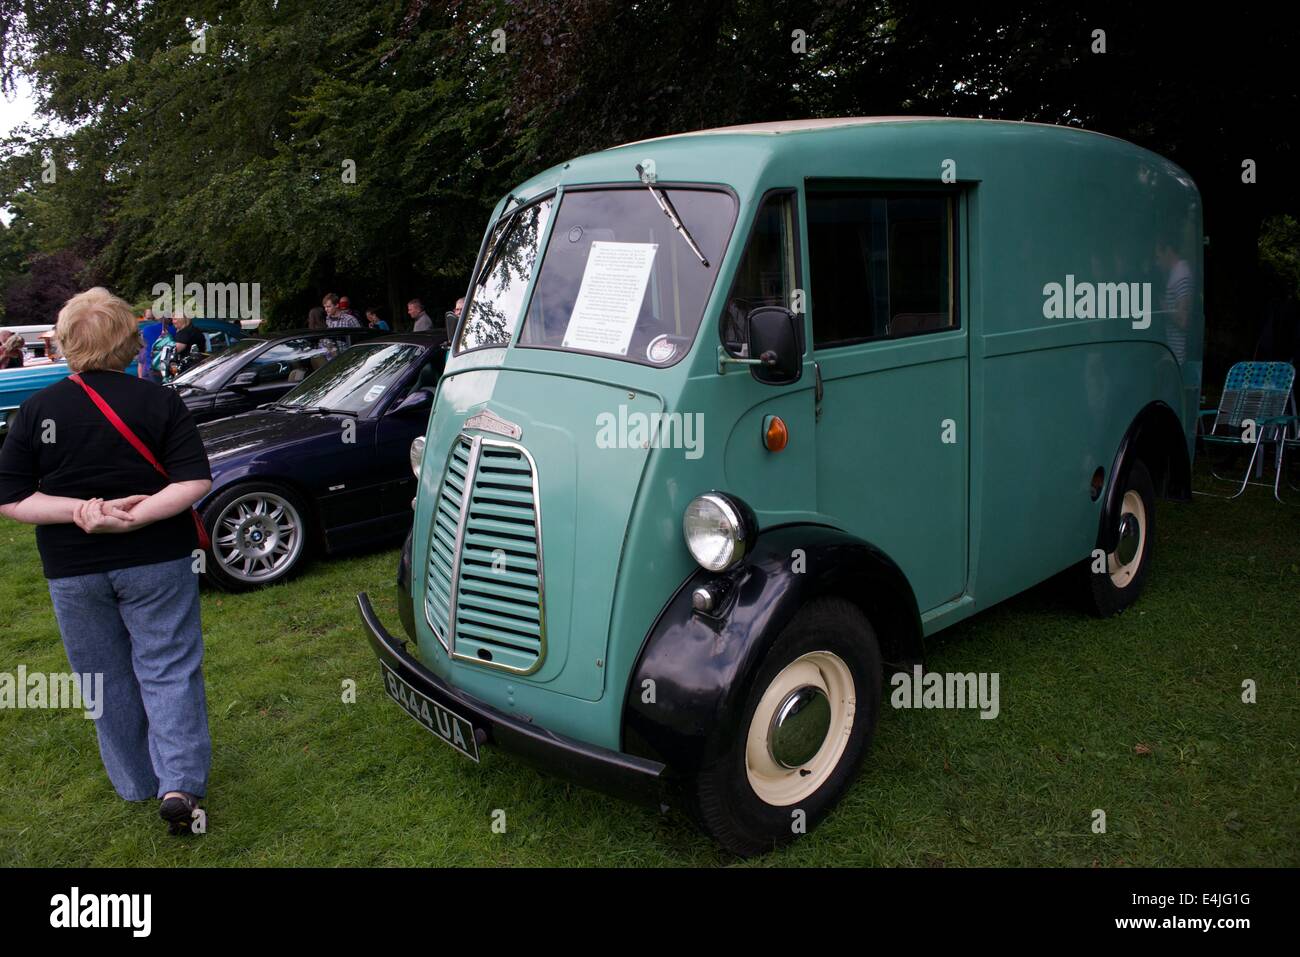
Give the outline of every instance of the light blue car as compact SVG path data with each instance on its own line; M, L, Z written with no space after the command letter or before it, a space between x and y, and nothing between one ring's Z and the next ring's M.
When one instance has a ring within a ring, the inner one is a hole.
M65 360L48 361L35 358L28 366L0 371L0 443L7 434L9 420L23 402L36 392L66 377L71 372ZM194 324L205 336L205 352L219 352L245 335L237 324L219 320L195 319ZM132 361L124 371L133 375L137 374L136 362Z

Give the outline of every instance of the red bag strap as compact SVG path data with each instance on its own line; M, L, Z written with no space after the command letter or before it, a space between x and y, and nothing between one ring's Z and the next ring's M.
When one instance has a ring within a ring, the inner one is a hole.
M79 374L74 373L68 377L82 388L90 399L120 435L166 479L170 482L168 474L150 450L100 394L86 383ZM196 509L191 508L190 512L194 521L200 547L205 550L211 547L210 537Z

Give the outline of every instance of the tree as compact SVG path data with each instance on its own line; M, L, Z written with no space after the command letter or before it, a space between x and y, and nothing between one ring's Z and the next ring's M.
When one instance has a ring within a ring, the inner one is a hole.
M3 306L6 325L54 324L59 311L69 298L94 283L88 279L86 264L69 250L32 256L24 274L10 282L4 296Z

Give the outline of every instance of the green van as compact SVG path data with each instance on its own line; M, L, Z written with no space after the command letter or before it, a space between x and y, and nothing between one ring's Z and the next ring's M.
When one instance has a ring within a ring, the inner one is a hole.
M430 731L474 761L489 742L597 789L689 811L720 844L739 854L760 853L812 827L846 790L867 752L888 679L921 663L925 637L1068 569L1096 614L1117 614L1137 599L1151 568L1156 496L1188 498L1202 354L1201 211L1196 185L1175 165L1130 143L1080 130L1017 122L919 118L861 118L772 123L667 136L581 157L539 174L501 200L488 227L426 433L411 449L419 490L398 577L403 639L384 628L364 593L357 600L389 694Z

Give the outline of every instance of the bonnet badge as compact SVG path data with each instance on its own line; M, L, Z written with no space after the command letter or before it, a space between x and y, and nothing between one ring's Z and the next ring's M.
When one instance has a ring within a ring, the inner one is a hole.
M488 409L484 410L470 417L464 424L465 429L475 429L503 435L516 440L521 439L522 431L520 426L497 415Z

